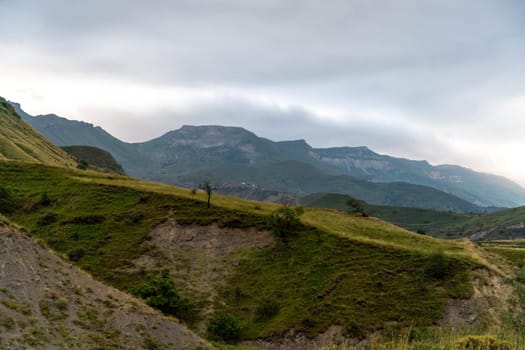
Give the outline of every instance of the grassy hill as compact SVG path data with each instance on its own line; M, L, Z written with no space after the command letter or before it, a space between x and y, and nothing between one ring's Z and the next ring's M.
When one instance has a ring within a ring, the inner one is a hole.
M16 114L11 104L4 99L0 97L0 159L9 160L16 160L34 163L42 163L57 166L68 167L76 165L75 161L65 152L50 142L29 126Z
M478 214L465 214L446 211L440 211L398 207L369 205L364 203L365 211L370 215L415 232L419 230L436 237L451 238L469 237L474 240L486 240L519 239L525 237L525 207L521 207L501 210L490 213ZM329 208L344 211L348 211L347 201L349 197L344 195L329 193L319 193L302 197L303 205L322 208Z
M414 234L374 218L361 218L330 210L308 209L301 217L302 224L291 232L286 244L268 233L271 213L280 206L272 204L245 201L230 197L212 196L212 208L205 208L205 194L160 184L151 183L129 178L73 169L63 169L12 162L1 162L0 174L12 205L9 217L54 249L63 254L99 279L122 290L127 290L138 283L147 281L147 274L169 267L178 290L194 304L194 318L188 321L201 332L207 321L219 313L227 313L239 321L242 339L282 336L292 329L313 337L335 326L347 337L360 338L371 332L393 326L399 333L408 326L423 330L439 321L447 309L447 302L450 298L468 299L473 293L473 271L483 269L494 272L502 269L491 263L483 253L466 241L445 241ZM200 241L198 237L210 237L214 239Z
M104 171L124 175L125 173L122 167L109 152L95 147L87 146L66 146L61 148L75 158L80 163L84 164L85 166Z
M461 225L472 218L477 217L477 214L470 214L415 208L395 206L380 206L363 203L365 211L368 215L376 217L393 224L414 232L419 231L433 236L437 236L445 238L453 238L464 237L464 233L459 230L444 230L444 227L451 227L455 225ZM343 211L350 211L347 203L349 196L333 193L318 193L306 196L301 199L302 204L309 207L328 208Z
M481 215L476 215L462 221L454 222L440 226L437 231L441 234L447 234L453 232L460 232L465 236L475 240L488 240L511 239L525 238L525 207L519 207L499 211L492 213Z

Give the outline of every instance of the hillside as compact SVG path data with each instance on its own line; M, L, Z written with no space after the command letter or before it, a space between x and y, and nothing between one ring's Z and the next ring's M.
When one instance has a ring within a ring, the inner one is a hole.
M367 214L414 232L418 231L428 235L446 238L455 238L464 237L462 231L456 231L444 232L442 227L447 227L456 224L462 224L476 215L472 214L457 213L450 211L441 211L416 208L393 206L379 206L366 203L362 203L364 209ZM310 207L335 209L346 212L350 210L347 201L351 197L335 193L316 193L301 198L301 204Z
M468 303L476 293L478 271L493 274L502 269L488 260L484 253L466 241L444 241L411 233L373 218L361 218L333 211L309 209L301 216L301 225L294 228L285 244L269 233L270 214L280 206L213 195L211 208L205 208L206 194L124 177L70 169L62 169L12 162L0 163L0 174L13 209L8 216L100 280L124 291L147 279L148 273L156 273L167 266L181 294L192 302L195 308L189 323L204 336L207 321L224 312L239 320L241 327L240 339L257 341L269 337L287 338L290 331L316 338L322 335L328 344L339 336L351 343L394 322L400 334L410 327L424 331L450 313L447 300L463 300ZM474 319L469 321L458 316L466 326L485 324L485 316L468 314ZM41 200L45 191L47 201Z
M476 215L462 221L454 222L444 225L437 226L435 231L442 235L450 234L452 232L461 232L464 237L468 237L473 240L489 240L512 239L521 239L525 237L525 207L513 208L483 215Z
M114 173L117 174L124 175L125 173L122 167L114 158L110 153L101 149L95 147L87 146L67 146L61 148L75 158L77 162L81 163L89 168L91 168Z
M514 239L521 239L525 237L525 207L514 208L479 214L468 214L411 208L372 205L364 203L365 212L370 215L415 232L420 231L432 236L446 238L453 238L466 237L472 240L479 241ZM301 202L304 206L323 208L329 208L348 212L347 200L350 197L334 193L316 193L302 198Z
M245 169L248 173L251 168L292 161L312 166L328 175L343 175L370 182L401 182L430 187L453 195L478 206L487 207L514 207L525 204L525 189L505 178L481 173L462 167L450 165L434 166L425 161L415 161L378 154L365 147L313 148L303 140L274 142L256 135L242 128L215 126L184 126L177 130L171 131L151 141L135 144L125 143L115 138L102 129L87 123L69 120L52 115L32 117L23 111L18 104L13 104L20 116L58 146L86 145L100 148L110 152L131 176L178 185L196 186L196 182L183 183L197 174L212 173L219 169L235 172L241 179ZM287 184L279 173L272 175L282 188ZM239 188L239 194L243 194L242 181L235 184ZM335 192L328 188L322 188L319 192ZM229 183L230 194L234 194L233 184ZM325 182L321 181L316 186L321 188ZM300 194L308 191L304 188L300 188ZM265 188L274 192L277 188ZM369 202L371 198L360 198ZM264 185L256 183L259 188ZM349 194L358 197L354 192Z
M2 258L2 269L0 275L0 348L5 349L62 349L66 348L83 349L105 348L118 349L199 349L211 348L208 344L174 319L163 316L140 301L113 288L108 287L92 279L89 275L37 244L29 237L0 218L0 254Z
M25 123L15 112L12 106L4 99L0 97L0 159L16 160L34 163L42 163L57 166L68 167L76 165L75 161L62 150L47 140Z

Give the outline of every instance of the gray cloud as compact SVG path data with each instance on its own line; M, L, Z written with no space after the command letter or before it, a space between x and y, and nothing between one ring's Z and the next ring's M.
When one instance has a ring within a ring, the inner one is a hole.
M514 122L522 109L503 109L509 100L524 96L525 69L521 59L525 56L525 3L521 0L405 0L395 1L373 0L289 0L246 1L242 0L155 0L151 1L101 0L82 1L54 0L0 0L0 31L3 35L0 50L0 75L6 76L17 70L30 76L32 72L45 72L58 81L65 79L81 84L99 79L101 88L112 82L139 85L147 89L190 88L194 90L234 91L233 97L228 93L214 101L203 101L188 108L179 108L170 103L144 99L144 107L139 111L121 104L86 108L97 95L87 93L82 103L70 113L80 120L105 115L105 122L124 139L138 139L147 132L150 137L183 124L223 124L240 125L272 139L305 138L314 145L364 144L383 152L437 161L464 160L472 167L494 143L509 142L511 137L518 143L522 124ZM456 157L460 145L470 143L479 148L479 158L473 150ZM252 102L260 98L290 107L278 107ZM35 73L35 81L27 80L28 90L37 84L47 86ZM33 92L46 98L52 89Z

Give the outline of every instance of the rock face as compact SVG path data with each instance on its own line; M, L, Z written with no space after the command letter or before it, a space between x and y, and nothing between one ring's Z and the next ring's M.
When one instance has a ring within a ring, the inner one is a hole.
M174 319L166 317L131 296L93 280L89 275L34 242L30 237L7 225L0 222L0 348L5 349L178 349L207 349L211 346Z

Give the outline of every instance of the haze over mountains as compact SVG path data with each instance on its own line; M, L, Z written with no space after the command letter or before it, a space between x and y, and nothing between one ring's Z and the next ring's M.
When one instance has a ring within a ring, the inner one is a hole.
M365 147L313 148L303 140L275 142L258 136L242 128L215 126L184 126L180 129L168 132L160 137L143 143L127 143L119 140L100 128L88 123L68 120L55 115L31 116L24 112L18 104L14 103L15 109L30 125L59 146L84 145L101 148L111 153L129 175L145 179L192 187L205 180L210 180L225 192L245 197L263 200L275 196L275 192L290 192L299 196L320 192L330 192L348 194L373 204L402 206L468 212L479 212L484 210L479 207L513 207L525 204L525 190L515 183L503 177L481 173L460 166L448 165L434 166L425 161L417 161L380 155Z

